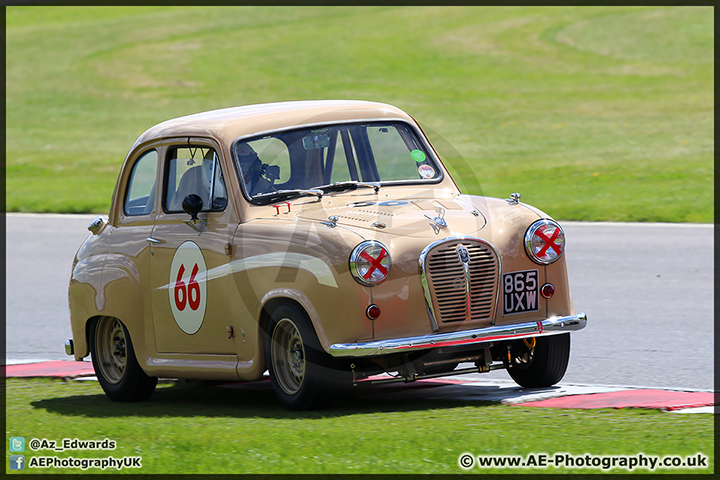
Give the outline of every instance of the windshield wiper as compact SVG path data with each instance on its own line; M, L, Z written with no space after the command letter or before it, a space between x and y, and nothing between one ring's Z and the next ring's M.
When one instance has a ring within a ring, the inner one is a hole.
M272 192L257 194L252 197L252 200L258 202L262 205L265 205L284 198L289 198L308 194L315 195L320 199L321 199L324 193L322 190L313 188L314 189L302 189L280 190Z
M347 181L342 182L337 182L325 185L314 187L320 189L326 193L333 191L339 191L349 189L355 189L359 187L369 187L374 189L376 194L379 190L381 185L380 182L369 182Z

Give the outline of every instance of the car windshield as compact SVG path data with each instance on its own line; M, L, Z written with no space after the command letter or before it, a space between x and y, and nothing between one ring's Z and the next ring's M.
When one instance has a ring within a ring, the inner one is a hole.
M387 184L408 183L435 183L441 180L442 172L414 131L408 125L398 122L370 123L333 125L291 130L247 140L236 140L232 145L233 156L240 181L249 197L256 203L267 203L286 197L327 193L366 187L379 188Z

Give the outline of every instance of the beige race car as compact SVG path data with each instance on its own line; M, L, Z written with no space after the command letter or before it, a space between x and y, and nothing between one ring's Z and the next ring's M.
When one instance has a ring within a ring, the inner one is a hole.
M267 370L280 401L290 409L308 409L326 405L338 388L503 369L522 387L547 387L562 379L569 361L570 332L586 327L586 314L574 312L564 258L565 237L561 226L542 211L520 202L518 193L505 200L462 194L414 118L390 105L361 101L307 101L244 106L201 113L166 121L145 131L132 146L119 175L108 217L98 216L88 228L92 232L75 256L69 290L73 339L66 342L66 351L78 361L90 354L103 391L113 400L134 401L150 397L159 377L235 381L260 379Z

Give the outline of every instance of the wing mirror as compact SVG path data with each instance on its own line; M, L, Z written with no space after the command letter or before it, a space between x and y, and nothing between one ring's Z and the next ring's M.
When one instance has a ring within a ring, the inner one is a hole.
M198 213L202 210L203 206L203 202L201 197L196 194L189 194L183 199L182 204L183 211L187 213L191 216L191 220L196 221L198 220Z

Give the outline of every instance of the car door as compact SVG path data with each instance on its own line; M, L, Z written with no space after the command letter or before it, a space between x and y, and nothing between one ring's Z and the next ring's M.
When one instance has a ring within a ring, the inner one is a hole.
M159 157L162 153L162 146L157 143L142 148L131 154L119 180L119 185L112 215L115 219L114 226L110 231L110 240L102 275L103 279L103 291L99 297L103 303L98 305L99 308L120 312L126 311L122 304L129 298L138 299L133 290L124 285L118 294L112 294L106 290L109 286L105 283L120 278L132 279L131 285L137 285L143 288L149 284L151 249L147 240L152 234L157 213L156 200L158 193ZM143 343L146 337L144 329L133 329L132 325L140 325L149 315L151 307L150 302L143 302L142 308L143 318L120 318L131 329L136 346ZM112 303L121 304L116 306Z
M234 314L232 306L233 286L227 273L228 253L238 218L233 206L229 201L220 159L221 151L215 144L206 139L183 139L168 144L164 155L162 173L162 200L150 241L153 245L151 258L152 310L157 352L161 354L236 354L235 342L228 332L228 326L233 326ZM183 211L183 199L196 194L202 201L202 208L195 219Z

